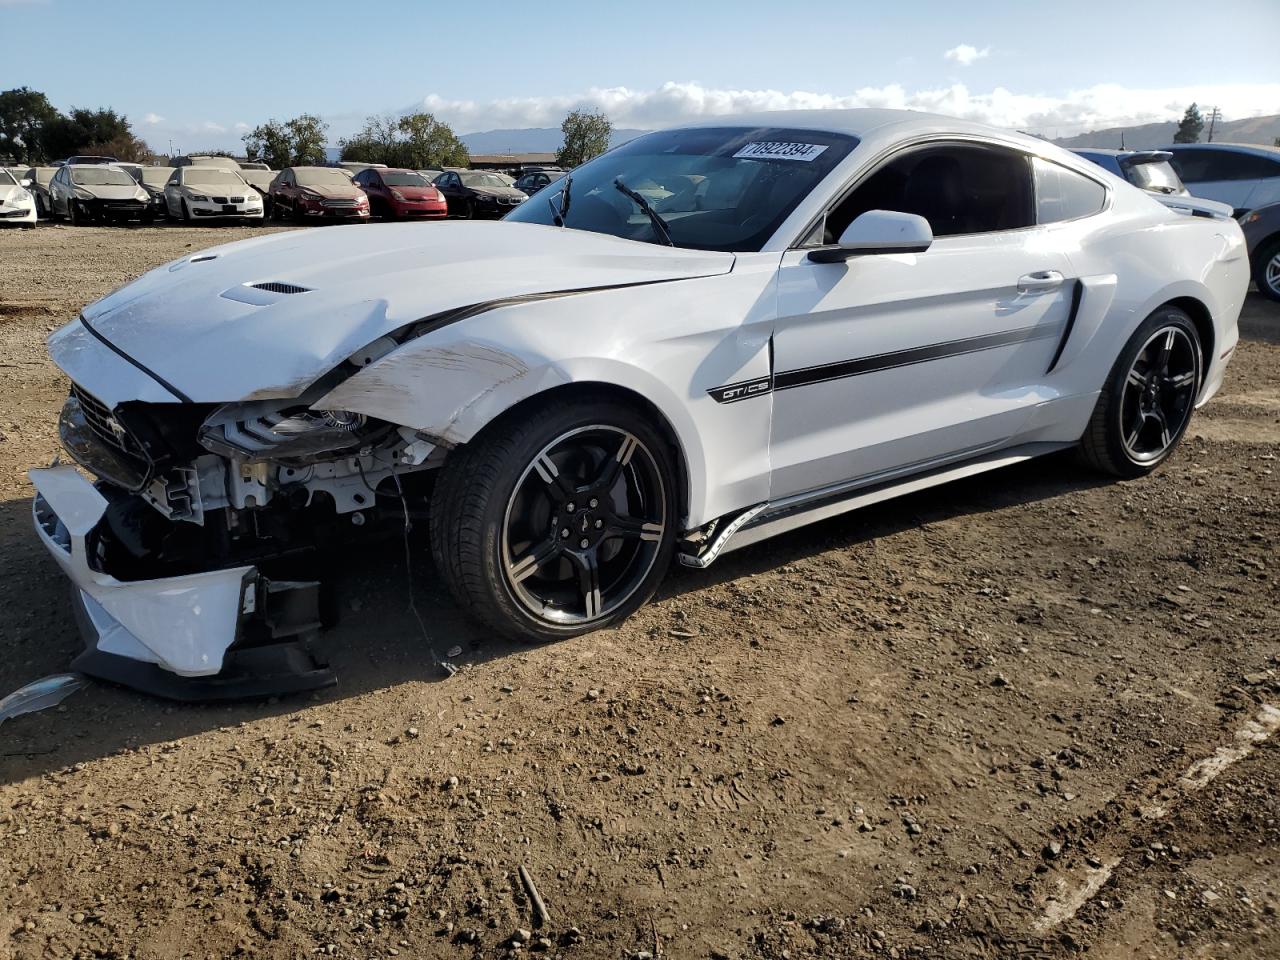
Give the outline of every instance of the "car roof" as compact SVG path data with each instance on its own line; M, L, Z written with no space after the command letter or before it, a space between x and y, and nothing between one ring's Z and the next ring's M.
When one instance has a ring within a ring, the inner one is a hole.
M745 114L717 116L681 125L678 129L751 126L784 127L846 134L862 138L874 131L891 126L901 127L905 133L916 127L925 133L941 126L953 132L998 133L1009 136L1013 132L992 126L946 116L916 111L875 108L853 108L849 109L764 111ZM1021 134L1012 134L1030 140L1043 141Z
M682 125L672 129L688 129L762 126L851 135L862 141L874 140L884 146L917 136L970 136L996 140L1034 154L1086 164L1091 162L1041 137L973 121L918 111L875 108L771 111L713 117Z
M1173 144L1162 149L1176 151L1192 149L1209 150L1220 150L1224 152L1243 153L1266 157L1273 159L1280 159L1280 147L1268 146L1256 144L1246 144L1214 141L1209 143L1181 144Z
M1171 155L1169 151L1161 149L1137 150L1122 150L1084 147L1079 148L1071 148L1071 152L1084 156L1107 156L1121 159L1138 157L1145 158L1149 161L1168 160Z

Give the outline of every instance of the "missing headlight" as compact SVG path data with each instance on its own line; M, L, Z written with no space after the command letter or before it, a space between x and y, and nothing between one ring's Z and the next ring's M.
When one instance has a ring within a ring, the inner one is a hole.
M291 401L266 401L253 403L227 405L217 409L206 419L199 432L201 446L219 455L248 462L263 461L295 461L352 453L376 440L379 435L390 429L390 425L350 411L314 410Z

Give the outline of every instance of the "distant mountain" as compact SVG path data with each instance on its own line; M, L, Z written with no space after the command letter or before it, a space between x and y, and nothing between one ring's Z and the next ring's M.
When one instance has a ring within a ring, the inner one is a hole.
M1109 149L1120 149L1122 144L1125 149L1154 149L1172 144L1177 122L1167 122L1110 128L1058 139L1052 142L1065 147L1091 147ZM1258 144L1271 146L1280 135L1280 114L1218 123L1214 131L1214 141ZM1207 124L1201 136L1203 140L1207 138L1208 128Z
M558 151L564 141L559 127L545 128L502 129L464 134L460 138L472 154L502 154L548 152ZM635 129L614 129L611 145L624 143L647 131Z

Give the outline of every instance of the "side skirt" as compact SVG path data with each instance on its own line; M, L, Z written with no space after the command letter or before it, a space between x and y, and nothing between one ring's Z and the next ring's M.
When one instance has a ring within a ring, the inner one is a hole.
M1009 466L1074 446L1066 442L1036 442L1003 449L956 463L947 464L906 477L877 482L873 480L857 486L842 485L779 501L758 505L729 518L719 534L700 553L679 553L680 564L697 568L706 568L719 556L786 532L870 505L975 475Z

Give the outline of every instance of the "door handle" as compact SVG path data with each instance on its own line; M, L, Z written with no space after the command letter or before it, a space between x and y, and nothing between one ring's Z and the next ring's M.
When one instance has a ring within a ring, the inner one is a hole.
M1035 293L1044 292L1056 289L1061 286L1064 281L1063 274L1055 270L1047 270L1026 274L1019 278L1017 288L1019 293Z

